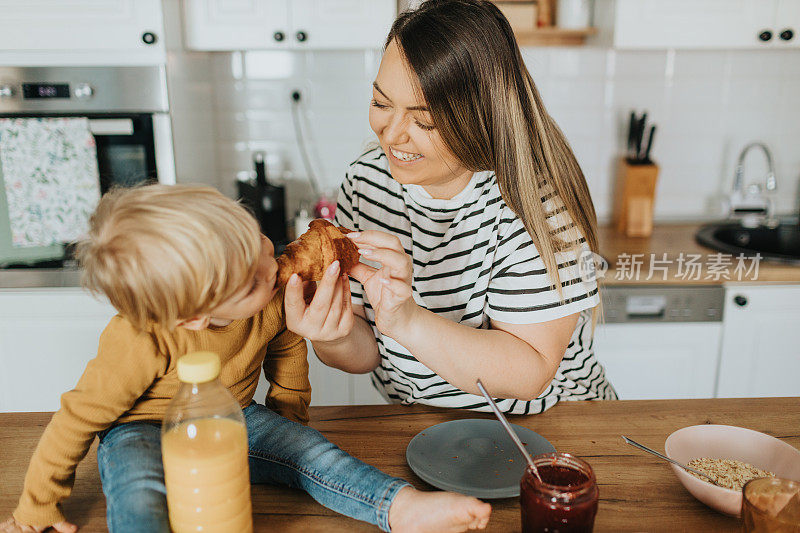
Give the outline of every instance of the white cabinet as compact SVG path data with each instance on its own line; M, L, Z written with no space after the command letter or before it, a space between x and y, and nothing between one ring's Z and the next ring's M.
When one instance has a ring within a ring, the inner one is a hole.
M322 48L381 48L396 14L396 2L392 0L292 0L292 23L295 41L303 47ZM301 32L306 33L306 41L300 42L297 35Z
M686 49L800 47L800 1L791 0L598 0L595 9L596 24L600 29L600 40L622 49L646 49L681 48Z
M773 42L775 46L786 46L796 48L800 47L800 3L796 0L777 0L773 30Z
M721 353L718 393L720 397L800 396L800 286L738 286L732 285L727 287Z
M184 0L183 5L185 43L188 48L198 50L239 50L288 47L291 42L287 37L289 14L289 2L285 0Z
M56 411L59 407L60 395L74 387L88 361L96 357L99 335L116 312L109 303L97 300L79 288L58 289L0 290L0 412L39 411Z
M0 0L0 50L3 56L3 64L10 64L15 56L23 57L29 66L39 57L44 63L49 54L70 54L74 61L83 64L92 61L87 57L93 54L99 57L115 57L115 64L142 63L158 64L164 62L163 23L161 0L75 0L67 2L60 0L38 0L34 1Z
M594 346L596 357L605 368L608 378L621 399L654 399L713 398L717 370L719 339L722 326L719 322L697 323L630 323L598 325L595 333Z
M59 408L61 394L74 388L87 363L96 356L100 334L117 311L106 301L98 300L79 288L49 288L45 289L0 289L0 412L54 411ZM369 375L351 375L326 366L317 359L308 342L313 405L358 405L387 403L371 384ZM268 385L262 375L255 398L258 402L264 400Z
M396 14L396 0L183 0L185 43L188 49L211 51L265 49L365 49L381 47Z

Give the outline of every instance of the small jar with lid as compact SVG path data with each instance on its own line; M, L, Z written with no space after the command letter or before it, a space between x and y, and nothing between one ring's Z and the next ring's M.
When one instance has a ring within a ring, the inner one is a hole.
M538 480L529 467L522 478L520 496L523 533L588 533L592 531L598 504L599 491L594 473L590 465L585 461L566 453L539 454L533 459L542 480Z

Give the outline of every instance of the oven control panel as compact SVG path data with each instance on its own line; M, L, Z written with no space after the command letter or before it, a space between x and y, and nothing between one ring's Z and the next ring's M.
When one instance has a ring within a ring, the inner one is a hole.
M72 88L69 83L60 83L24 82L19 86L4 84L0 85L0 98L7 98L20 97L24 100L65 99L73 98L84 99L91 98L95 92L93 87L88 83L81 82L76 84Z
M659 322L722 322L725 288L718 286L674 287L666 286L608 286L601 290L604 320L608 323Z
M150 113L157 112L167 112L169 108L166 91L164 66L127 66L123 67L26 67L20 68L0 67L0 114L57 113L113 112L117 111Z

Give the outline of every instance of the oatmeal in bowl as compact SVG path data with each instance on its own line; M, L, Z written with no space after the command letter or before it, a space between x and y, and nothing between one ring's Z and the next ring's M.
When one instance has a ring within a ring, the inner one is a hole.
M800 451L790 445L764 433L740 427L721 425L706 424L682 428L670 434L665 443L665 451L667 456L688 466L696 468L690 461L699 461L701 468L697 469L714 477L721 476L729 481L719 481L724 485L729 482L732 487L741 487L738 482L751 475L761 477L762 473L789 480L800 481ZM676 466L671 466L681 484L699 501L724 514L737 516L741 513L742 495L741 488L729 488L717 486ZM709 473L702 469L710 469Z

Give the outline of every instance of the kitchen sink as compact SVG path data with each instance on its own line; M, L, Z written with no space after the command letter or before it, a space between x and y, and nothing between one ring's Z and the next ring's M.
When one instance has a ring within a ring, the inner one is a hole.
M800 227L796 219L789 221L784 221L775 228L764 227L752 228L746 228L735 222L724 222L708 224L701 227L696 236L696 241L702 245L720 251L736 255L741 254L748 256L755 256L758 252L765 261L781 262L800 265Z

